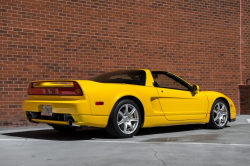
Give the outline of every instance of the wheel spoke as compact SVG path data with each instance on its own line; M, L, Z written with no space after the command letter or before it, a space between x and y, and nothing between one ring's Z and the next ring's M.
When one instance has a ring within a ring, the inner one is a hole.
M221 110L223 106L223 104L221 103L219 103L219 110Z
M218 123L221 127L221 118L219 118L219 121Z
M227 111L224 113L222 113L222 116L227 116Z
M218 114L214 119L214 121L217 121L219 117Z
M137 118L131 118L130 121L134 121L138 122L140 120Z
M120 111L117 113L120 114L123 118L124 116L124 114Z
M219 112L219 110L218 112L215 108L214 111L214 113L218 114Z
M217 112L218 111L220 110L220 106L218 102L215 106L215 108L217 108ZM217 106L217 107L216 107L216 106Z
M225 106L223 103L221 110L223 112L224 112Z
M126 133L127 129L127 123L124 123L124 133Z
M124 115L128 115L128 104L125 105L125 110Z
M123 118L122 120L118 122L118 126L119 126L124 123L124 122Z
M129 116L132 116L133 114L136 110L134 107L131 112L130 111Z
M132 132L134 130L133 125L130 123L132 122L128 123L128 125Z

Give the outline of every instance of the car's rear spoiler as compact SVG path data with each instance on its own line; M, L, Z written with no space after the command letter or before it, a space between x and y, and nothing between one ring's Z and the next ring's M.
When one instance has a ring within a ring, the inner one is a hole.
M59 87L57 88L62 87L74 87L74 85L73 81L69 82L71 81L63 82L55 82L46 81L42 82L34 82L33 85L34 88L39 88L54 87Z

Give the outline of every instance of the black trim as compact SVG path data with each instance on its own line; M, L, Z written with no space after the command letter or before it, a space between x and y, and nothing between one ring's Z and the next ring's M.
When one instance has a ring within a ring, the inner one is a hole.
M143 70L117 70L119 71L108 72L97 76L90 79L92 81L103 83L118 83L125 84L140 85L145 86L146 82L146 72ZM132 76L131 78L138 75L140 76L140 80L133 79L131 80L121 78L111 79L109 79L113 76L120 75L124 75L122 74L127 74Z
M33 120L34 119L39 119L46 120L61 121L68 121L68 119L72 119L74 122L74 120L71 114L67 114L53 113L52 116L43 116L42 117L41 112L35 112L27 111L26 114L28 118L31 114Z
M182 89L176 89L176 90L191 91L192 93L192 87L187 83L178 77L168 72L160 71L151 71L151 74L163 74L172 79L178 82L182 85L186 87L187 89L188 87L188 90ZM176 88L163 87L159 87L162 88L174 89Z
M229 122L232 122L236 121L236 118L232 119L230 119Z

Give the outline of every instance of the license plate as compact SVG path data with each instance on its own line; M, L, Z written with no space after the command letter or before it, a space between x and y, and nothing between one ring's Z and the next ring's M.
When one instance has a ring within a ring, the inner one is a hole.
M52 106L50 105L43 105L41 115L44 116L52 116Z

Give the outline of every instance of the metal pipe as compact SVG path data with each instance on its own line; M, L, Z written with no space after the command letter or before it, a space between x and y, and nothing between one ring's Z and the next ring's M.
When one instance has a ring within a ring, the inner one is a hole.
M248 83L248 82L250 79L247 79L246 82L247 85Z
M68 119L68 125L71 127L73 123L72 119Z
M239 65L240 69L239 69L240 71L240 85L241 85L243 84L242 79L242 29L241 31L242 25L242 0L240 0L240 47L239 45L240 49L239 51L240 51L239 59L240 57L240 67ZM241 110L240 103L240 91L238 87L238 106L239 110L238 114L240 114Z
M80 127L80 125L77 125L73 123L72 126L76 127Z
M242 0L240 0L240 84L243 84L242 77Z
M68 123L70 127L74 126L75 127L80 127L80 125L78 125L74 124L72 119L68 119Z
M32 122L32 115L29 115L28 118L29 122Z

